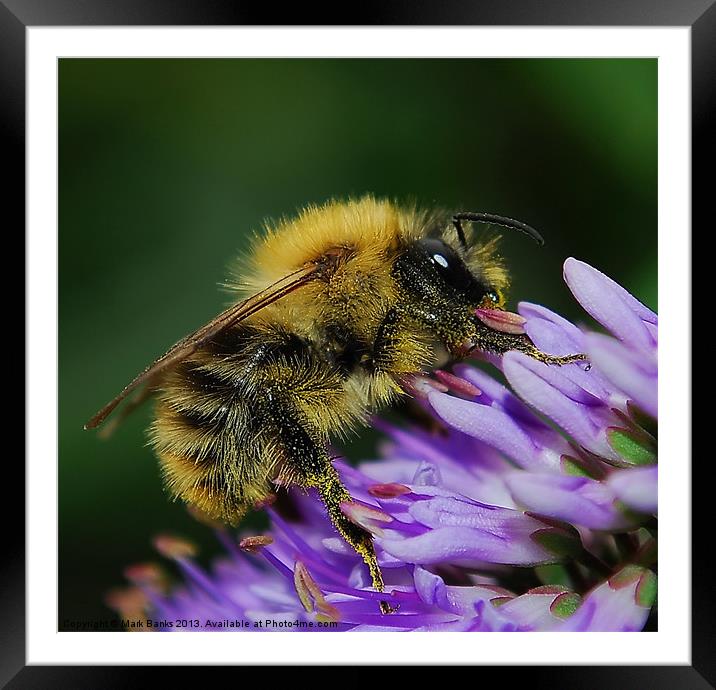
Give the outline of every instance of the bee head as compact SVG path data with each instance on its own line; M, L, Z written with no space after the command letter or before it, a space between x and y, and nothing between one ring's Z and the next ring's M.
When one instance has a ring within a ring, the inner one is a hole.
M495 252L497 237L485 242L473 242L471 228L464 232L461 221L488 222L514 228L526 232L541 243L541 237L531 228L517 221L489 214L472 214L463 213L453 216L451 225L436 233L431 233L410 243L395 261L393 273L401 288L406 312L439 338L452 353L459 354L464 350L465 344L474 341L476 332L484 328L475 315L475 309L503 309L505 304L505 291L508 286L507 272Z
M470 260L469 254L461 251L440 237L427 237L413 242L396 261L393 272L415 311L440 308L450 311L481 307L499 308L504 300L503 291L506 281L501 270L495 283L486 276L492 271L484 271L485 266Z

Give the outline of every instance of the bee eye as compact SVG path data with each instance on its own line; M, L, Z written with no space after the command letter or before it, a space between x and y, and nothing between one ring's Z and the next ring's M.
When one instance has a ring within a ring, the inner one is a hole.
M464 290L470 287L474 280L464 263L455 251L443 241L435 239L425 239L420 243L434 269L447 284L458 290Z
M500 302L498 294L494 291L489 291L486 296L489 299L496 304Z
M439 265L444 268L448 268L449 264L448 260L441 253L437 253L432 256L432 260Z

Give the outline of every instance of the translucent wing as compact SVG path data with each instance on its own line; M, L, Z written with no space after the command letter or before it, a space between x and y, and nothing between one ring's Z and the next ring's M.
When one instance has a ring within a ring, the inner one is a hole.
M187 358L228 327L240 322L297 289L318 278L321 274L322 264L310 264L292 273L253 296L230 307L198 330L179 341L167 352L156 360L139 374L112 400L96 413L85 425L85 429L97 428L128 395L144 384L149 383L171 367ZM150 391L146 391L134 401L127 405L127 411L133 409L147 397Z

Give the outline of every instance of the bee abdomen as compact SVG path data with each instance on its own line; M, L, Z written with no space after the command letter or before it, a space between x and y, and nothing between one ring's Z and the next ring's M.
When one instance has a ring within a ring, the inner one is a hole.
M232 523L238 521L247 508L264 499L274 490L272 479L291 477L291 449L283 442L282 427L292 418L309 428L314 442L323 445L331 433L348 428L361 417L363 410L356 396L351 395L339 370L320 355L312 343L293 334L280 331L275 326L262 329L253 326L251 334L232 334L183 363L167 376L162 386L150 435L169 491L213 517ZM239 349L232 349L232 343L242 345Z

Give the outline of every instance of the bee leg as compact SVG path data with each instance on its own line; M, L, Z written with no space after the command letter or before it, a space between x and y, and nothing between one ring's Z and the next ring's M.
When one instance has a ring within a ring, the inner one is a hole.
M325 506L332 523L345 540L362 558L368 567L374 589L382 593L385 588L382 573L380 569L371 535L348 519L341 509L341 503L352 502L352 498L342 483L335 469L328 461L327 466L323 472L311 476L308 480L318 491ZM380 601L380 611L385 614L391 613L397 610L386 601Z
M559 366L580 361L588 361L587 355L583 353L580 353L563 356L550 355L541 351L537 348L533 348L525 352L533 358L546 364L551 364Z
M526 334L508 334L482 325L476 336L474 348L484 351L503 354L511 350L517 350L543 363L559 366L580 361L587 361L587 355L582 353L559 356L547 354L537 348Z
M384 376L390 381L396 382L405 375L415 373L432 359L432 352L428 342L416 336L415 328L409 322L408 315L395 307L388 310L379 327L374 341L371 347L371 359L370 364L375 377ZM401 388L399 384L394 383L396 392L400 392Z
M277 430L283 447L290 450L288 465L296 483L307 488L315 488L326 508L328 516L335 528L343 538L361 557L368 568L373 587L379 592L384 592L384 581L370 533L349 520L341 509L341 504L353 502L352 497L343 484L324 447L309 431L296 415L290 412L290 406L283 404L280 411L277 405L272 417L283 420ZM382 613L388 613L393 610L387 602L382 601L380 605Z
M328 437L335 430L341 416L351 414L351 406L342 406L345 398L345 379L324 356L321 349L289 333L266 333L262 339L262 351L252 358L254 369L249 377L257 423L264 429L263 438L271 440L263 451L267 457L268 479L276 479L280 482L316 489L336 530L361 557L368 567L373 586L379 592L384 591L384 583L370 533L349 520L340 506L353 500L332 464L326 448ZM387 612L391 607L381 602L381 610Z
M306 477L307 485L317 489L333 525L345 540L362 558L368 568L373 587L380 592L384 592L384 583L382 573L379 566L372 538L369 533L349 520L341 509L341 503L349 503L353 500L349 493L342 483L337 472L327 459L324 467L319 473L312 473ZM385 602L381 602L381 610L385 613L390 612L390 606Z

